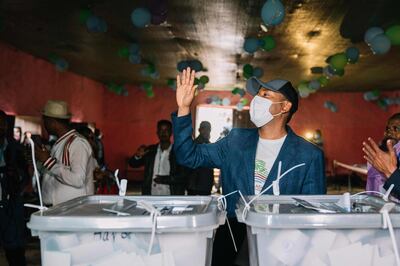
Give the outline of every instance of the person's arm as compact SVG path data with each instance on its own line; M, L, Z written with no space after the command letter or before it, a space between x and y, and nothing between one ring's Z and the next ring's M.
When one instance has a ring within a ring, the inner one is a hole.
M92 150L89 144L76 138L71 144L69 148L69 155L68 159L70 162L70 166L67 166L52 157L50 157L45 161L43 165L50 174L52 176L62 183L76 188L80 188L85 186L86 178L86 172L89 159L92 155Z
M325 172L324 155L322 150L317 150L313 155L312 159L311 164L307 172L301 193L304 194L316 194L314 195L326 194L326 181Z
M392 192L398 196L400 196L400 169L396 169L388 178L384 184L384 189L388 190L391 185L393 184L394 186Z
M147 152L148 152L148 148L145 145L141 145L133 156L128 160L128 164L133 168L137 168L143 166L145 163L144 157Z

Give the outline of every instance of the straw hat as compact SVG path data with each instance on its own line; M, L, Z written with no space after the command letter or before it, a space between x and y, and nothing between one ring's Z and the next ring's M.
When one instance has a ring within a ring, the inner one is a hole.
M46 104L43 111L42 112L43 115L49 117L61 119L67 119L71 118L71 114L68 111L68 106L66 102L64 101L49 100Z

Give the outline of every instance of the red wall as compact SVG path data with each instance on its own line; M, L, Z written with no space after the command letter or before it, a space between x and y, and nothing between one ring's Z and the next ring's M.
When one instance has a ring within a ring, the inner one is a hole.
M160 119L170 119L170 113L176 109L175 96L173 91L168 88L155 88L155 97L149 100L143 91L133 87L128 87L129 97L118 96L105 90L102 84L70 72L58 73L52 64L19 51L3 43L0 43L0 108L11 114L38 116L45 102L49 99L61 99L67 101L70 105L74 120L90 122L96 122L97 126L103 131L106 155L106 159L111 168L117 168L124 169L126 158L132 154L140 144L156 143L156 122ZM306 99L302 99L299 110L294 117L291 125L296 132L301 135L307 130L322 129L326 157L330 160L335 159L350 164L363 162L361 148L361 143L369 136L380 140L387 119L390 115L400 111L399 106L393 106L386 112L382 110L373 103L365 102L362 97L362 93L318 93ZM205 103L205 99L213 94L222 97L231 97L233 103L237 103L237 96L233 96L228 92L214 92L206 91L200 93L196 99L196 103ZM323 107L325 100L330 100L336 103L339 109L338 113L333 113ZM389 96L400 96L400 91L384 93Z

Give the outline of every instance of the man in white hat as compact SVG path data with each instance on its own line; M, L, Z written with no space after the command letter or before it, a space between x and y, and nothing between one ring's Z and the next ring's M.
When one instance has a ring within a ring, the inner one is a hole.
M93 174L96 164L91 146L85 138L77 133L75 130L70 128L70 119L71 115L68 111L67 102L48 100L42 113L44 126L49 135L54 135L58 137L57 141L53 146L50 152L42 145L38 145L35 151L37 160L42 162L45 170L42 185L43 200L45 204L49 204L55 205L80 196L89 195L94 194Z

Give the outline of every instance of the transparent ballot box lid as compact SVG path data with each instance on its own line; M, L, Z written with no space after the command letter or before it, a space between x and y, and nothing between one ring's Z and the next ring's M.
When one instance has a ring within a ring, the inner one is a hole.
M236 213L239 221L251 226L262 228L268 228L285 229L289 228L308 229L329 228L333 229L360 228L382 228L383 224L383 219L380 210L387 202L380 198L374 196L362 195L351 197L350 206L346 209L341 202L344 196L340 195L320 195L306 196L302 195L282 196L263 195L254 200L246 212L244 200L240 199L237 204ZM400 205L396 204L389 212L393 227L400 227ZM249 195L245 201L250 202L254 197Z
M158 210L157 223L157 231L175 232L184 231L211 230L218 227L224 220L225 214L218 209L216 198L204 196L193 196L189 197L177 196L170 197L154 196L128 196L124 197L114 196L88 196L77 198L55 206L43 211L39 211L32 214L28 226L33 231L49 231L72 232L99 231L114 231L151 232L154 220L149 210L143 207L142 201Z

